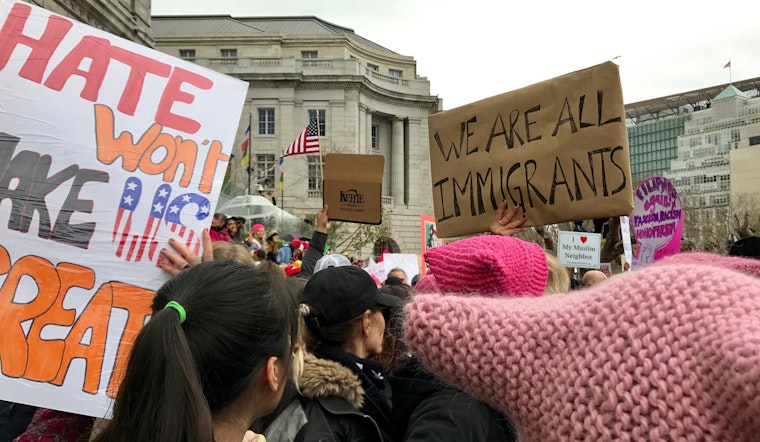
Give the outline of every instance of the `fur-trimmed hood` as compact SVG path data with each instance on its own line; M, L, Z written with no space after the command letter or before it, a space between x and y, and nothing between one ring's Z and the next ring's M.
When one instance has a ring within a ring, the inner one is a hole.
M365 392L357 375L349 369L337 362L318 358L310 353L305 353L303 371L299 379L299 389L302 395L307 398L323 398L333 396L337 396L344 399L357 409L361 409L363 405Z

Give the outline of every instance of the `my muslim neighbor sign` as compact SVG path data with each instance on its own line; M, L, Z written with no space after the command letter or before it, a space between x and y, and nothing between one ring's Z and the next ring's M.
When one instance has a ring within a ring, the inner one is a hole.
M0 241L0 399L92 416L106 417L121 380L133 340L149 316L154 291L168 278L157 265L169 237L178 238L193 250L199 251L201 230L209 224L227 166L248 84L166 55L23 2L0 0Z
M629 215L633 207L630 161L623 97L617 64L609 62L433 115L429 119L431 170L436 225L440 238L488 231L495 211L502 201L507 200L509 206L521 205L527 220L526 226L541 225L573 220Z

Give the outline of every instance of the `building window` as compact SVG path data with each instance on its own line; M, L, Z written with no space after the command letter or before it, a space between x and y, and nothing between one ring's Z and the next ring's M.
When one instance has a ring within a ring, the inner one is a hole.
M271 135L275 134L275 112L274 108L258 108L258 135Z
M274 189L275 179L275 154L258 154L256 157L256 184L262 185L263 188L270 190Z
M183 59L188 59L192 60L196 57L196 53L195 49L180 49L179 52L179 57Z
M379 127L376 125L372 125L371 128L371 148L374 150L379 150L379 146L378 137Z
M219 64L237 64L237 49L220 49L220 53L222 60L219 61Z
M316 67L318 64L317 57L318 59L318 51L301 51L301 57L303 66L308 67Z
M368 69L374 71L379 71L379 66L374 64L369 64L368 62L367 67Z
M307 155L308 169L308 190L312 190L322 191L322 182L320 162L320 155Z
M403 74L403 71L394 69L389 69L389 76L392 77L398 78L402 78Z
M319 109L317 110L308 110L309 117L308 121L311 122L312 118L313 120L318 110L319 118L319 136L326 136L326 109Z
M752 146L756 145L760 145L760 136L752 136L754 137L749 137L749 145Z

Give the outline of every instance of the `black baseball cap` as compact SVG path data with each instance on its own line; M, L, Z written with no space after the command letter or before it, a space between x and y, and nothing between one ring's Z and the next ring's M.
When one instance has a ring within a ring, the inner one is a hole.
M391 295L380 293L373 279L366 271L354 266L340 266L327 268L311 276L304 288L302 302L315 307L319 312L319 325L332 325L347 322L363 314L366 310L378 306L385 307L398 308L403 305L403 301L398 297Z

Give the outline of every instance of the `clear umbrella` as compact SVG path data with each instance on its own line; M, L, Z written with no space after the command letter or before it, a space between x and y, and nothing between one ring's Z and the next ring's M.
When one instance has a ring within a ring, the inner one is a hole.
M281 210L273 204L265 197L257 195L245 195L235 197L225 203L221 206L217 208L216 212L220 212L230 216L242 217L247 220L263 218L275 217L279 216Z

